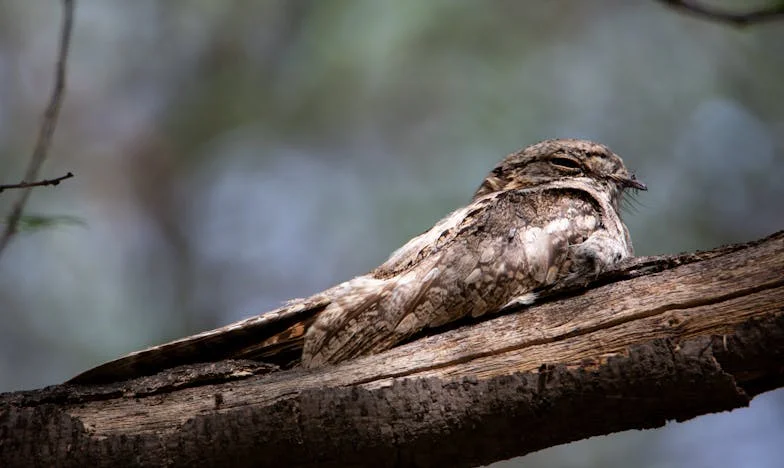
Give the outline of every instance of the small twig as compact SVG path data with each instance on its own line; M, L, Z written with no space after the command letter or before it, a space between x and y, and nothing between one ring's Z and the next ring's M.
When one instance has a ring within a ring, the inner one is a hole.
M18 189L34 187L45 186L54 186L58 185L62 181L74 177L73 173L69 172L66 175L51 179L46 179L34 182L28 182L24 181L16 184L0 184L0 193L7 189Z
M694 0L658 0L671 7L693 15L729 24L740 27L772 20L777 19L784 18L784 2L779 1L775 4L768 7L742 13L736 13L706 5Z
M44 115L36 144L25 174L24 181L33 181L37 179L39 171L47 156L62 103L66 79L66 66L72 31L75 0L63 0L63 17L55 76L55 81L52 93ZM21 218L24 207L35 185L31 185L21 190L21 194L13 206L5 230L0 238L0 256L16 232L18 223Z

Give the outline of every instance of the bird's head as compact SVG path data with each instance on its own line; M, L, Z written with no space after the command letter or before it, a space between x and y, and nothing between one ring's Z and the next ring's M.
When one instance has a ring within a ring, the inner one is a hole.
M647 190L646 185L637 179L625 166L621 158L604 145L585 140L571 139L555 139L540 142L508 156L501 161L484 180L474 195L474 199L494 192L534 187L559 180L578 178L588 178L609 190L612 200L617 201L625 189Z

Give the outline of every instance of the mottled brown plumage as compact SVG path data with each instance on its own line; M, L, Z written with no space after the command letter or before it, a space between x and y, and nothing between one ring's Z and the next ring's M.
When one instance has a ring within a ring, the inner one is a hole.
M505 157L485 178L468 206L456 210L426 232L409 241L376 269L304 300L298 300L268 314L126 356L75 377L76 382L118 380L180 364L229 358L264 358L305 335L300 364L309 368L387 350L426 328L437 327L469 315L476 317L497 311L511 304L531 304L537 289L561 282L584 281L634 254L628 232L617 211L625 188L646 189L625 167L621 159L603 145L583 140L547 140Z
M344 284L344 292L333 299L307 332L302 357L303 366L312 367L386 350L425 328L436 327L469 315L478 316L499 310L510 302L531 303L536 289L560 281L574 280L609 269L633 253L628 231L618 215L620 198L625 188L645 189L624 166L622 160L603 145L581 140L547 140L508 156L483 181L469 205L452 213L423 234L411 240L374 271Z

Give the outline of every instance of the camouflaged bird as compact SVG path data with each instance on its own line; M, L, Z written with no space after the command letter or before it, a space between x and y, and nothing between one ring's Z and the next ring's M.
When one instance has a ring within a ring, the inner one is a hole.
M584 140L564 139L543 141L505 157L484 180L468 205L451 213L426 232L410 240L377 269L306 299L294 300L279 309L217 329L131 354L78 375L71 382L83 383L126 379L182 364L234 358L264 359L292 348L304 337L300 361L302 367L311 368L384 351L423 331L468 316L478 317L513 305L533 303L539 289L559 283L584 282L634 254L629 234L619 215L619 205L626 189L647 189L624 165L622 159L603 145Z

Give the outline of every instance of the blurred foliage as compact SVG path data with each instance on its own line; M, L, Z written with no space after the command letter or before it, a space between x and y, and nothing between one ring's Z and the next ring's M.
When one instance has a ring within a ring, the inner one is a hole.
M675 253L761 237L784 227L784 81L784 24L772 23L739 29L679 14L652 0L551 1L379 0L155 1L79 0L65 103L46 172L78 172L79 178L50 190L35 190L29 211L55 214L68 225L87 223L90 229L44 229L16 238L0 262L0 389L11 390L59 382L88 367L124 353L268 310L286 299L310 294L374 267L398 246L467 201L486 172L505 154L547 137L586 137L609 144L650 188L626 216L638 254ZM597 438L525 457L528 466L777 466L784 429L781 391L756 399L749 410L711 416L659 430ZM0 1L0 183L18 180L36 133L51 80L60 10L53 2ZM11 197L0 197L0 213L7 213ZM720 3L744 6L741 0Z
M87 227L85 220L74 216L64 215L40 215L26 214L21 217L17 226L18 233L28 233L44 229L68 226L78 226ZM0 228L5 228L8 222L1 222Z

